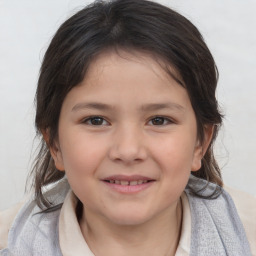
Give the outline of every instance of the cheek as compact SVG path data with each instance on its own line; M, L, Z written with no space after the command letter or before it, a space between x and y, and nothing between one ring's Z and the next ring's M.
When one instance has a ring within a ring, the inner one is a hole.
M162 141L157 147L154 147L154 153L156 160L163 168L166 172L175 174L174 173L178 172L180 173L184 171L191 171L191 167L194 155L194 141L191 140L191 137L182 135L181 136L175 135L176 136L171 136Z
M161 176L163 192L163 199L167 202L171 202L171 203L175 200L180 197L186 186L191 172L192 158L192 151L187 148L189 147L183 147L182 145L170 146L167 141L162 150L163 154L159 156L159 163L161 166L162 171Z
M65 169L68 176L75 175L79 175L78 178L82 178L83 176L87 176L90 174L94 173L98 166L102 161L106 153L106 149L101 139L96 139L92 136L86 135L82 132L73 132L63 140L63 144L61 144L62 156Z
M192 164L194 155L194 140L189 136L183 133L178 135L178 133L174 136L170 136L164 140L156 147L154 147L154 153L155 159L154 159L157 163L161 170L160 178L162 182L163 196L163 200L167 202L172 202L178 198L184 190L187 184L191 171Z
M62 153L65 170L67 178L72 189L79 199L84 203L89 205L93 205L92 198L97 198L98 203L101 201L95 188L97 185L97 177L98 173L97 171L104 160L106 153L106 149L102 140L97 139L91 136L87 136L75 132L63 140L62 149Z

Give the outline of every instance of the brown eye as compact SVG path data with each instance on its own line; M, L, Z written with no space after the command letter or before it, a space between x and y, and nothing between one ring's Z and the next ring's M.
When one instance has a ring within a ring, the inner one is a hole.
M106 120L104 118L97 116L93 117L91 117L86 119L86 120L83 121L83 123L90 125L97 126L106 125L108 124Z
M163 125L164 123L164 118L162 117L157 117L153 119L152 120L152 124L155 125Z
M91 124L94 125L102 125L104 120L102 119L104 118L96 117L95 118L91 118Z
M162 125L166 125L172 123L170 119L163 117L162 117L158 116L160 117L155 117L151 119L149 123L152 125L156 126L159 125L159 126Z

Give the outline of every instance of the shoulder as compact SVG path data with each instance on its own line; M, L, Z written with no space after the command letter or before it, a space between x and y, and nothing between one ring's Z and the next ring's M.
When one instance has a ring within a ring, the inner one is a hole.
M233 200L237 210L239 216L241 220L243 225L252 250L252 254L256 256L256 197L244 192L231 188L227 186L224 186L224 189L229 193Z
M14 239L19 236L21 236L19 232L23 232L26 225L29 226L29 223L31 220L36 221L40 221L44 219L38 216L40 215L34 213L38 213L42 211L37 205L32 195L27 195L21 203L19 203L7 210L0 212L0 250L6 248L10 241L10 237ZM47 200L51 202L53 206L57 206L63 203L65 197L70 188L68 183L66 179L63 179L53 186L46 192L44 194ZM22 224L23 228L19 228ZM39 216L43 216L42 214ZM51 214L48 215L51 216Z
M237 201L243 201L245 196L239 193L234 196L234 193L222 188L215 184L206 181L199 178L191 177L188 184L187 189L188 198L190 203L192 224L192 230L197 230L194 233L194 240L208 248L210 246L212 250L216 249L213 245L219 244L226 249L228 248L232 253L229 255L233 255L234 249L238 252L236 255L251 255L250 250L256 256L253 246L253 242L255 241L255 237L254 232L247 235L244 220L242 216L244 215L253 230L255 227L255 215L251 209L250 213L246 212L240 216L244 208L248 208L252 201L254 205L254 200L252 197L246 204L239 207ZM213 241L212 234L217 242L210 244L203 241ZM198 194L194 195L194 190ZM241 196L240 200L236 199ZM194 248L196 251L196 244Z
M42 209L38 206L34 197L27 198L26 203L17 205L9 210L0 213L0 254L6 250L13 255L22 255L19 253L23 251L23 255L60 255L58 244L58 220L60 209L67 193L70 189L68 182L64 179L55 184L44 193L45 198L50 202L52 206L51 209Z
M24 203L25 202L21 202L8 209L0 212L0 249L7 247L8 234L11 226L17 214L22 207Z

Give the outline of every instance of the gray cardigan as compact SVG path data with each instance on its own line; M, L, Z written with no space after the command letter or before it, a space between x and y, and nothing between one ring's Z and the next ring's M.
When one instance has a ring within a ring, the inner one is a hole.
M190 256L251 256L250 247L242 224L237 213L235 206L231 198L227 192L223 190L221 194L215 199L203 199L195 196L190 193L190 187L199 190L207 185L206 181L191 176L189 182L185 191L188 197L191 211L191 243ZM41 211L37 206L33 200L22 207L15 220L9 232L8 243L8 248L4 249L0 251L0 256L30 256L34 255L39 256L62 256L59 244L58 229L58 224L60 209L49 213L37 213ZM47 192L47 198L56 205L63 203L66 195L70 188L66 179L62 179L54 188ZM200 192L203 196L211 194L217 189L222 189L210 182L206 188Z

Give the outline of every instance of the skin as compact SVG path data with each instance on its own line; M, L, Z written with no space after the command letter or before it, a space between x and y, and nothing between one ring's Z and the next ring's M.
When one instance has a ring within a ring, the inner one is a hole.
M84 206L83 214L80 225L84 238L95 255L174 255L178 244L181 226L182 213L180 197L188 181L191 171L197 171L201 166L201 159L211 139L212 127L205 127L205 141L201 144L197 137L197 127L195 115L186 91L178 82L165 72L156 60L147 54L122 52L118 54L114 52L106 52L95 59L90 66L83 81L69 92L63 103L60 115L58 139L51 150L57 169L65 171L71 187ZM137 193L121 193L112 189L103 181L106 177L119 174L126 175L142 175L150 178L155 181L147 188ZM179 79L179 75L170 67L173 74ZM96 116L101 118L91 119Z

